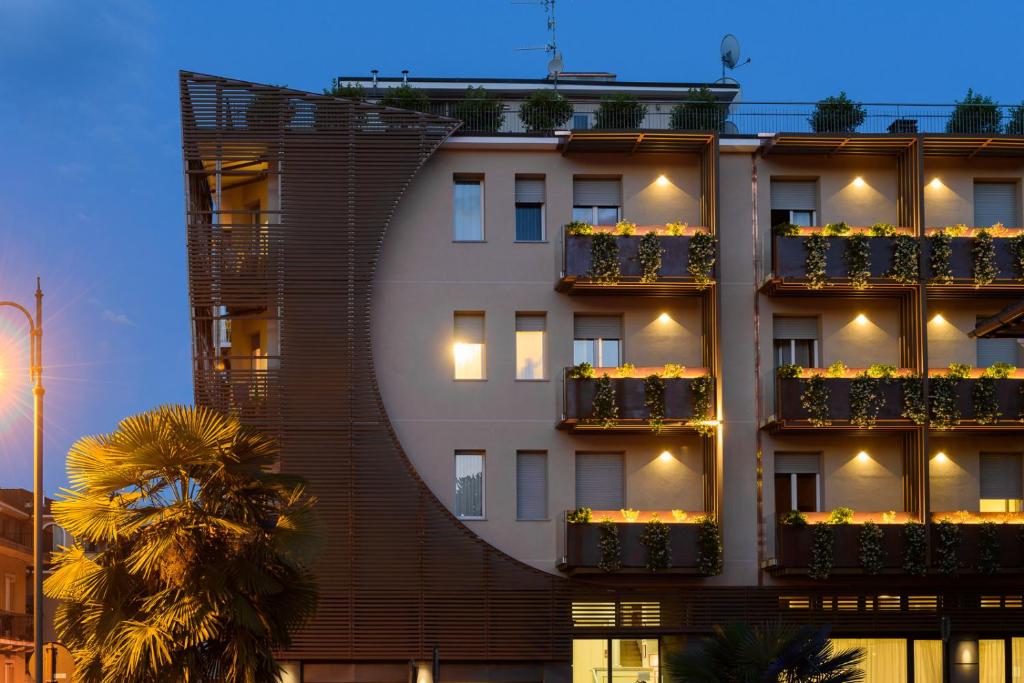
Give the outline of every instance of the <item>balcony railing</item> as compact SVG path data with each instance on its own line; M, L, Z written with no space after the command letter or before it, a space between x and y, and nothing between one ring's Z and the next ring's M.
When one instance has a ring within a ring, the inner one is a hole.
M815 414L805 407L804 393L808 391L807 378L791 377L776 377L776 417L771 426L775 429L859 429L864 427L853 422L855 417L851 405L852 377L822 377L828 395L821 413ZM904 406L904 384L897 378L887 381L881 381L878 386L881 393L882 403L877 408L872 427L876 429L912 429L915 425L913 421L903 416ZM857 370L848 370L847 374L855 374Z
M251 369L225 368L223 369L196 369L196 384L200 393L199 400L201 404L219 411L229 413L256 424L261 424L271 419L280 412L279 382L279 369ZM277 363L277 358L264 359L271 363ZM248 362L252 359L242 359Z
M195 287L211 286L210 299L223 305L241 307L266 305L276 286L276 264L279 256L272 247L268 227L264 225L240 225L211 226L204 230L195 230L189 245L190 266L193 270L192 279Z
M972 292L1007 292L1018 293L1024 289L1024 271L1016 265L1011 244L1014 235L1022 233L1020 229L1007 230L1012 235L994 236L992 241L995 253L994 264L996 271L995 276L991 283L979 286L975 278L975 259L973 248L976 242L973 235L954 237L950 240L950 255L948 261L951 279L947 284L935 284L933 280L935 274L931 266L932 242L929 238L922 239L922 254L925 265L925 275L932 291L937 295L948 289L968 289Z
M805 574L812 567L814 555L814 527L810 525L779 524L776 528L776 570L794 574ZM864 570L860 557L861 535L864 525L860 523L828 525L832 535L832 555L831 574L863 574ZM882 534L881 544L882 564L880 573L898 573L903 572L905 544L902 524L878 524Z
M27 614L8 612L0 612L0 640L17 641L23 642L31 646L33 639L33 618L31 614Z

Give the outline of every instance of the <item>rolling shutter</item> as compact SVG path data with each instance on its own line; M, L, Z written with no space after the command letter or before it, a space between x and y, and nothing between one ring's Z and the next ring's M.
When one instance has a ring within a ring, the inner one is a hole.
M808 339L813 340L818 338L818 320L814 317L784 317L778 316L773 319L773 337L775 340L790 339Z
M545 200L545 180L542 178L516 178L515 183L515 203L538 204L542 204Z
M977 355L976 366L980 368L987 368L998 362L1016 366L1018 362L1018 345L1015 339L982 338L977 340Z
M770 186L771 210L816 210L817 204L817 181L790 181L773 179Z
M623 454L580 454L575 455L575 502L577 507L587 507L598 510L615 510L624 508Z
M573 205L585 207L590 206L621 206L621 181L617 179L573 179Z
M1017 213L1017 190L1016 183L1010 182L975 182L974 187L974 226L987 227L999 222L1008 227L1015 227L1020 225Z
M454 336L456 341L469 344L484 344L484 315L477 313L454 313Z
M819 473L820 456L815 453L776 453L774 469L776 474L815 474Z
M524 520L541 520L547 518L547 458L544 452L517 452L516 471L516 485L517 519Z
M516 314L516 332L543 332L546 328L546 316L542 314Z
M1024 499L1024 482L1022 482L1022 460L1020 454L994 454L982 453L980 457L980 499L1019 500Z
M574 339L622 339L622 316L580 315L576 315L574 319Z

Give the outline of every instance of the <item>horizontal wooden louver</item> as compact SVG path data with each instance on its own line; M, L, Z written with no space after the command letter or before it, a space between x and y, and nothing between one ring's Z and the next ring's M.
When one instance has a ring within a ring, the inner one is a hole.
M975 182L974 187L974 226L985 227L1000 223L1008 227L1019 227L1018 209L1017 184L1013 182Z
M621 181L617 179L573 179L573 205L585 207L590 206L621 206Z
M815 210L817 205L817 181L810 181L776 180L772 178L770 188L772 210Z

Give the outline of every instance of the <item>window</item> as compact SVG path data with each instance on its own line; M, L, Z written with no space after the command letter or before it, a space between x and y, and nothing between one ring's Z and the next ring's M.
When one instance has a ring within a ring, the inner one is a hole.
M794 364L804 367L819 367L818 319L814 317L788 317L776 316L773 320L773 329L775 364L775 368L789 364Z
M980 368L987 368L998 362L1006 363L1013 366L1018 366L1018 347L1017 340L1012 338L977 338L976 343L976 366ZM985 320L989 316L978 316L977 322Z
M456 380L481 380L485 378L484 370L485 360L485 347L484 324L485 318L483 313L465 313L455 312L454 317L454 341L453 345L454 363L454 376Z
M617 510L625 507L623 453L577 453L575 460L575 507L588 507L595 510Z
M770 187L771 201L771 225L774 226L785 223L790 223L800 226L812 226L816 224L817 190L817 182L813 180L780 180L772 179Z
M545 181L543 177L517 177L515 181L515 196L516 242L544 241L544 221Z
M464 519L484 519L484 453L480 451L455 451L455 516Z
M454 241L480 241L484 240L483 231L483 181L478 179L456 179L454 183Z
M585 113L574 113L572 117L572 130L587 130L589 127L589 114Z
M596 225L612 225L620 221L621 199L621 181L617 179L574 179L573 188L573 219Z
M1015 182L974 182L974 226L985 227L1000 223L1009 227L1015 227L1020 226L1017 209L1017 186Z
M1022 499L1024 499L1024 472L1022 472L1022 458L1020 453L980 453L980 501L979 508L981 512L1016 512L1022 510Z
M3 609L7 612L13 611L14 595L15 585L16 579L14 575L9 574L5 574L4 579Z
M783 514L792 510L798 510L802 512L816 512L820 510L820 473L819 469L820 455L815 453L775 453L775 471L775 510L777 514Z
M518 451L516 458L516 492L517 520L544 520L548 518L547 501L547 456L546 452L524 451Z
M540 380L545 379L545 354L546 318L544 314L516 314L516 379L523 380Z
M865 674L864 683L907 683L907 641L903 639L885 638L832 638L830 642L836 652L854 648L862 648L867 652L861 666Z
M619 367L622 362L622 318L618 315L576 315L574 319L574 365L586 362L595 367Z

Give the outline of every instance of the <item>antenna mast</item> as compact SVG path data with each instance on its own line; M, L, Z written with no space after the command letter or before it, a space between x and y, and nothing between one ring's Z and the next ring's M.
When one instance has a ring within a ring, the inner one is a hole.
M540 4L545 8L547 28L549 35L549 42L543 46L518 48L522 51L543 51L551 56L548 65L548 74L554 81L554 86L557 90L558 76L564 66L557 45L556 0L535 0L523 2L513 2L513 4Z

